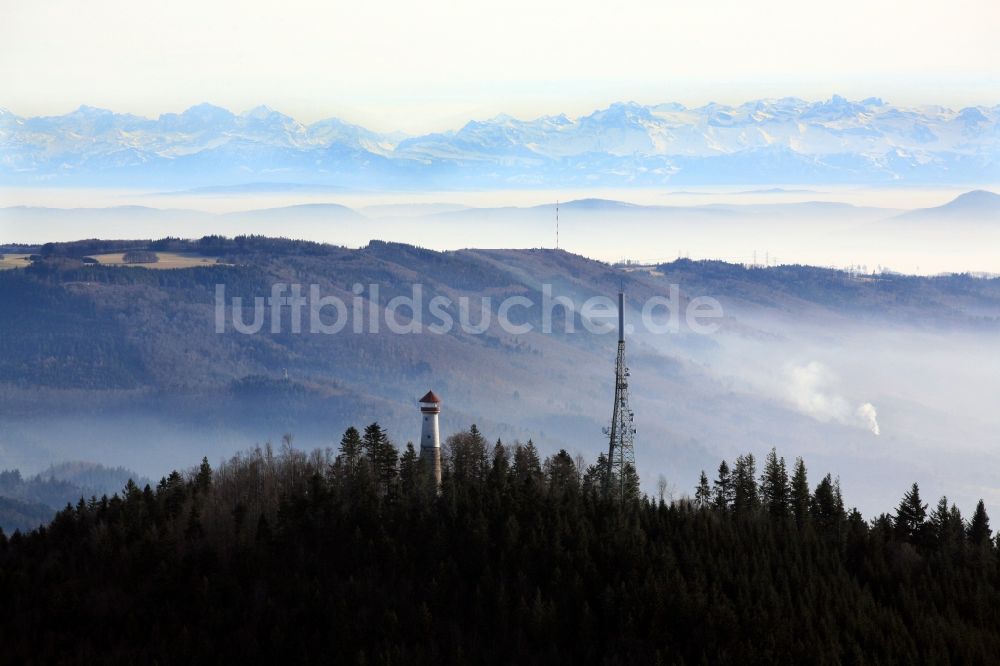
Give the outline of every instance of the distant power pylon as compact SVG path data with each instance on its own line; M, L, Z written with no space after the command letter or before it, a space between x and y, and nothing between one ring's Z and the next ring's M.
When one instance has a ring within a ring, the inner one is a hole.
M629 406L628 378L630 374L625 362L624 297L621 291L618 298L619 317L619 336L617 352L615 393L611 424L604 432L609 435L609 448L605 484L607 494L620 502L626 497L628 483L635 474L634 440L635 430L633 423L634 415Z
M559 202L557 199L556 204L556 240L555 249L559 250Z

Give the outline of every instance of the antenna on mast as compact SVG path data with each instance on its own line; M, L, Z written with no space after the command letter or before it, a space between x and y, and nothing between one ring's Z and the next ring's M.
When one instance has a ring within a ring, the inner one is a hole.
M619 336L616 363L616 372L615 393L610 427L605 429L604 433L609 436L609 449L603 482L605 493L621 503L638 491L638 479L635 468L634 447L634 415L629 406L628 378L630 374L625 362L624 294L623 281L618 296Z
M556 204L556 250L560 249L559 248L559 202L557 199Z

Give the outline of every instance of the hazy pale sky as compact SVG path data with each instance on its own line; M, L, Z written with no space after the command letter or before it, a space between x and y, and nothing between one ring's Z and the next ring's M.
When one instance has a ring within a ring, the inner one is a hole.
M853 98L877 96L898 104L938 103L950 106L1000 103L1000 3L995 0L845 0L824 3L806 0L504 0L426 0L403 2L380 0L284 0L277 2L214 0L2 0L0 7L0 105L22 115L59 114L85 103L150 116L206 101L238 111L263 103L308 122L333 115L380 130L428 131L453 127L472 117L487 117L503 111L522 117L564 112L574 116L619 100L739 103L753 98L791 95L816 100L838 93Z

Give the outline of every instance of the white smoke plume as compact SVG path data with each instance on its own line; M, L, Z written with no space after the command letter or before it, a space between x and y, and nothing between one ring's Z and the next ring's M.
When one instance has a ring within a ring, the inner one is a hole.
M832 422L868 428L874 435L880 435L876 408L869 401L852 410L848 400L835 392L832 387L836 381L836 377L826 365L814 361L802 366L789 365L785 370L786 387L786 398L801 412L821 422Z
M877 436L880 435L880 429L877 417L877 412L874 406L870 403L866 402L859 407L856 413L867 425L873 434Z

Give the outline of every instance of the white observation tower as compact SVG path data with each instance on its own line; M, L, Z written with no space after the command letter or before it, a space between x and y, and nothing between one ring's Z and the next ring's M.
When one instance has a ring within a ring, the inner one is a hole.
M422 418L422 427L420 443L420 458L434 479L436 486L440 486L442 478L441 451L438 418L440 411L441 399L429 390L419 401Z

